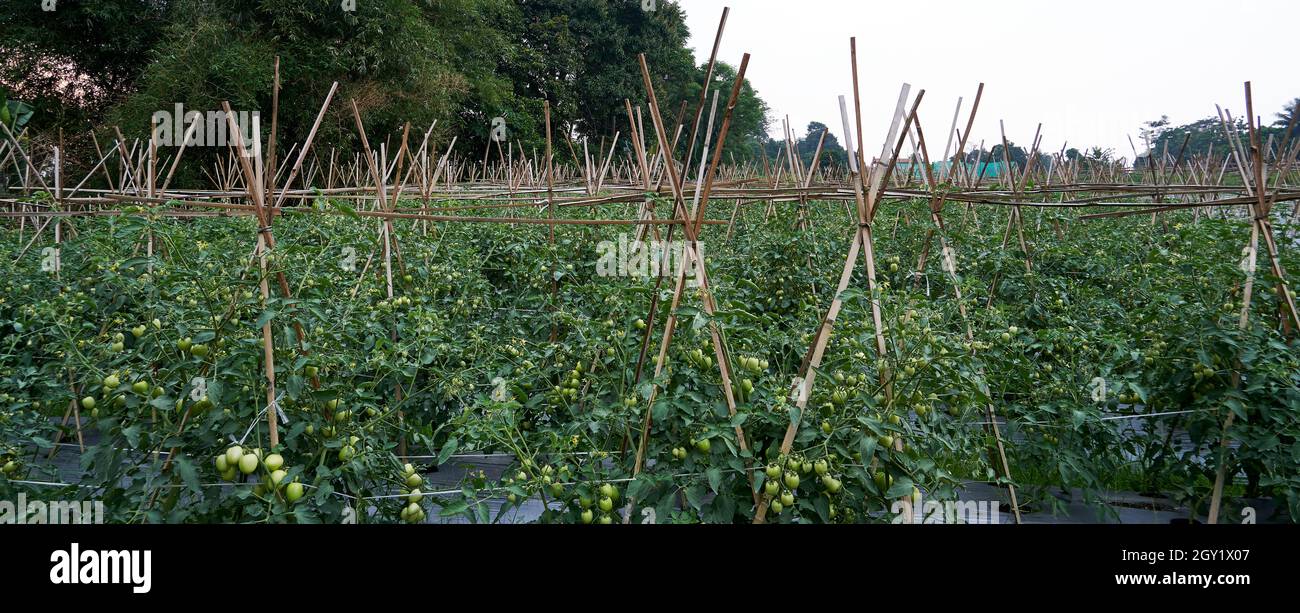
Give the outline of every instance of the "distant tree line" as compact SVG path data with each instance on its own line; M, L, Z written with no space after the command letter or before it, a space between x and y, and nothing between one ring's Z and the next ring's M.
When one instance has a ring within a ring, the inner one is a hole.
M834 133L830 132L827 126L821 122L813 121L807 125L804 135L794 137L794 149L804 168L810 167L823 133L826 133L818 163L818 169L847 168L847 153ZM770 165L777 163L779 157L782 167L787 167L785 153L787 146L786 139L777 139L765 138L762 143L763 151Z
M1232 150L1225 133L1224 121L1216 115L1181 125L1171 125L1168 116L1145 122L1140 131L1142 142L1136 146L1147 148L1139 156L1137 165L1144 166L1152 153L1157 156L1166 155L1175 160L1181 151L1184 158L1212 153L1217 157L1226 155ZM1300 105L1300 97L1285 104L1282 110L1274 114L1270 123L1267 119L1261 120L1260 136L1262 145L1267 146L1272 136L1274 150L1280 146L1288 125L1292 125L1291 141L1300 136L1300 120L1293 124L1291 120ZM1227 131L1237 134L1243 143L1249 143L1249 128L1245 118L1234 116L1231 121L1227 121Z

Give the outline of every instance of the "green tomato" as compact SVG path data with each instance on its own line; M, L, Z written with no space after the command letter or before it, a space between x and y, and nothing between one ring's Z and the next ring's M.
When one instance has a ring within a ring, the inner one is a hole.
M228 448L225 454L227 465L232 467L237 466L241 458L244 454L243 448L237 445Z
M259 461L256 455L252 454L244 454L239 460L238 465L240 472L246 475L250 475L256 471L259 464Z
M600 495L613 500L617 499L619 495L617 490L612 484L605 483L600 486L599 491Z
M295 481L287 485L285 489L285 497L288 502L293 503L302 498L304 491L303 485L300 483Z
M269 471L273 472L278 470L284 465L284 458L279 454L273 453L266 457L264 463Z

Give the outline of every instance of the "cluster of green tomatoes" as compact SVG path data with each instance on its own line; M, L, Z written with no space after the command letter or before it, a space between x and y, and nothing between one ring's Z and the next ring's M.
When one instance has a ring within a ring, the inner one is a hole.
M223 480L235 482L241 475L248 477L260 472L259 479L254 488L254 494L260 496L273 492L291 504L301 499L304 494L304 485L296 479L285 482L288 473L284 459L279 453L272 453L263 457L263 452L260 448L248 449L241 445L232 445L223 453L216 456L214 460L215 468Z

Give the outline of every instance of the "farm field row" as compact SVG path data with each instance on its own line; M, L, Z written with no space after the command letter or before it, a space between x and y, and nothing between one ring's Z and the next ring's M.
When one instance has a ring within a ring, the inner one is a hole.
M76 482L99 491L113 522L340 522L364 505L365 522L426 521L429 511L486 523L529 501L546 505L537 522L640 523L651 508L658 523L750 522L758 492L770 495L769 522L888 522L898 499L953 500L961 483L1015 484L1024 512L1065 511L1056 488L1081 492L1083 505L1113 490L1163 496L1195 516L1205 513L1230 412L1226 513L1235 517L1239 499L1273 498L1287 522L1300 517L1300 347L1278 331L1279 300L1265 266L1256 271L1249 328L1238 330L1243 298L1242 252L1251 226L1235 214L1178 212L1083 221L1067 209L1023 209L1028 255L1004 238L1010 207L953 204L944 217L958 287L954 287L924 200L886 200L873 224L877 289L869 292L861 267L845 293L803 415L791 394L792 382L832 301L856 222L841 202L809 202L807 228L799 225L794 204L745 205L734 226L704 226L701 242L716 313L708 316L692 283L674 311L672 274L658 284L649 262L628 253L637 225L557 226L552 246L546 225L394 221L393 299L389 299L377 222L324 199L278 218L266 276L251 256L258 227L247 217L172 219L143 212L64 220L58 274L43 266L42 243L24 251L32 231L9 224L0 236L11 265L0 271L0 496L64 500L76 491L41 458L78 435L59 421L73 407L96 436L83 453ZM503 454L518 461L491 473L469 470L455 487L426 483L439 464L473 465L472 454ZM269 323L273 338L279 446L269 445L263 325ZM729 413L710 330L720 330L732 372L735 415ZM276 284L282 271L294 298L262 300L261 283ZM1283 268L1300 271L1300 262L1278 223ZM998 424L1012 478L1003 478L989 410ZM611 220L636 217L631 205L610 205L594 214ZM676 328L662 365L657 358L670 311ZM792 419L798 423L790 455L777 451ZM913 274L925 240L933 240L924 275ZM873 326L872 297L881 305L882 328ZM712 210L725 219L733 203L717 201ZM657 217L670 218L669 202L659 202Z

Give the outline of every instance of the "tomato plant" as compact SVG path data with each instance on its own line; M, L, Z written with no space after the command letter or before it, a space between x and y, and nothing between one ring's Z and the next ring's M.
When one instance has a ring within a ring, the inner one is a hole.
M709 316L688 287L660 373L655 364L672 300L673 278L598 276L598 245L626 230L615 225L561 227L552 245L544 226L396 222L392 299L378 251L373 219L289 209L276 222L266 281L283 271L293 296L261 298L262 270L249 259L257 228L242 216L175 219L141 208L113 217L70 218L57 278L30 253L0 272L0 374L1 494L56 475L39 457L76 434L57 420L75 402L95 439L82 455L80 483L102 488L110 520L128 522L234 522L425 521L429 512L495 522L510 508L541 501L540 521L592 524L642 521L648 508L660 522L747 522L754 518L756 493L772 499L768 522L885 522L892 502L923 490L929 500L951 499L966 481L1004 483L987 419L999 421L1012 476L1028 509L1050 512L1062 504L1052 491L1081 489L1091 500L1114 488L1167 494L1200 510L1208 499L1228 413L1236 414L1224 460L1234 476L1227 498L1273 496L1300 520L1300 348L1276 327L1275 280L1260 272L1252 302L1255 325L1238 330L1243 276L1234 259L1248 227L1240 220L1168 212L1168 226L1133 217L1085 222L1053 210L1037 213L1064 230L1032 232L1031 270L1018 246L998 247L1007 214L992 207L947 225L958 259L956 288L934 257L918 279L911 267L929 231L920 200L885 203L876 239L878 286L870 292L860 272L848 288L803 411L790 390L834 292L849 236L839 203L813 203L809 229L795 229L793 211L740 220L729 240L725 226L706 228L703 240L716 312ZM499 479L471 469L451 491L435 491L423 475L457 455L504 454L515 461ZM734 416L728 411L711 331L721 330L733 373ZM273 331L276 390L268 404L262 327ZM649 415L644 470L633 474L641 428ZM885 352L877 351L871 301L881 305ZM15 227L0 233L12 259L21 251ZM791 420L798 421L790 454L779 449ZM268 415L277 420L279 445L270 445ZM1282 250L1285 268L1300 269L1293 251ZM507 501L496 517L488 511L491 498Z

